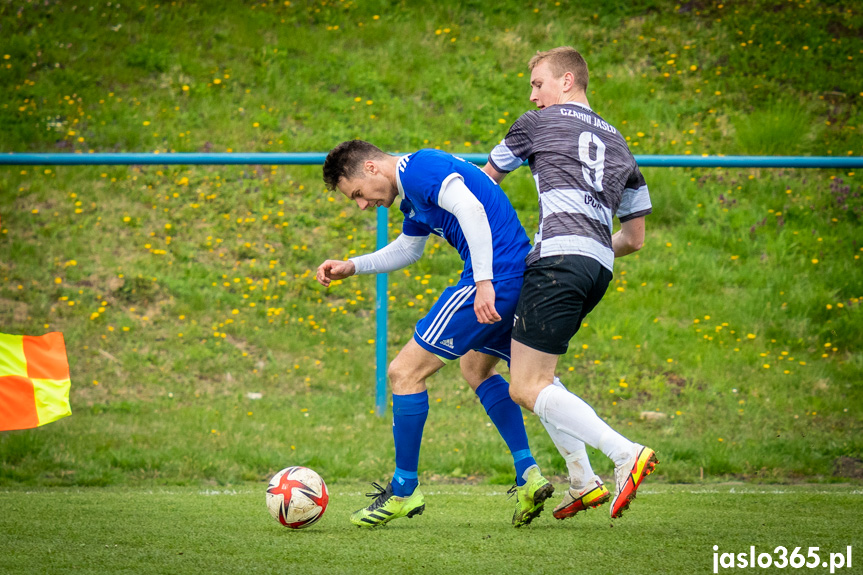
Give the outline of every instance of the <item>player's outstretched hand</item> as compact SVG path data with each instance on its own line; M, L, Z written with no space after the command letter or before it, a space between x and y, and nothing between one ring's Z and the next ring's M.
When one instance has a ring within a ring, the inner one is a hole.
M495 300L495 293L493 285L490 280L483 280L475 283L477 288L474 306L478 321L484 324L492 324L502 320L496 309L494 304Z
M356 269L354 263L350 261L334 260L327 260L318 267L316 274L316 278L319 283L325 287L329 287L332 280L340 280L354 275Z

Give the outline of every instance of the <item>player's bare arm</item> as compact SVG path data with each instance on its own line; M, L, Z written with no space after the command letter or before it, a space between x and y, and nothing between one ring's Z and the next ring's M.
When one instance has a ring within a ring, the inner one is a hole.
M350 260L346 261L338 260L327 260L318 267L316 274L316 278L319 283L328 288L333 280L337 280L344 279L353 275L356 271L354 263Z
M619 231L612 235L612 245L615 257L621 257L635 252L641 249L644 243L645 231L645 217L640 217L623 222Z
M489 161L482 167L482 171L494 180L497 184L501 184L501 183L507 174L504 172L500 172L493 167Z

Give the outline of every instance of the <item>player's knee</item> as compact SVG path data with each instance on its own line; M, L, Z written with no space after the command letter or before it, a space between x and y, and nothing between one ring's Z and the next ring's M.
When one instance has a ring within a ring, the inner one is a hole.
M396 357L389 365L387 369L387 376L393 387L393 389L404 380L406 371Z
M517 404L528 409L532 409L532 402L530 402L531 394L527 393L523 386L516 386L511 383L509 387L510 398Z
M393 393L398 394L404 394L413 393L417 385L415 370L405 362L398 357L389 364L387 373Z
M493 369L486 369L476 365L462 361L461 366L460 364L462 375L472 389L476 389L487 379L496 373Z

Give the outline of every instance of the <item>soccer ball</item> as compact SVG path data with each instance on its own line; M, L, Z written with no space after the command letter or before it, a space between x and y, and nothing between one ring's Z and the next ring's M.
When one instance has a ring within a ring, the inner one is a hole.
M299 466L293 466L282 470L275 474L270 481L266 494L267 506L271 515L283 525L291 529L300 529L311 525L319 520L325 512L329 498L327 488L322 478L314 471L308 468Z

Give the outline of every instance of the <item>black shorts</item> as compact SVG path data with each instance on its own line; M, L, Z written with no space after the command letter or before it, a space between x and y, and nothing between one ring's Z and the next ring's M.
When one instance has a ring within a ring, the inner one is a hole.
M524 274L524 282L516 310L512 339L532 348L549 354L562 355L566 353L570 339L576 334L587 314L600 302L614 274L593 258L577 255L561 255L542 258L527 268Z

